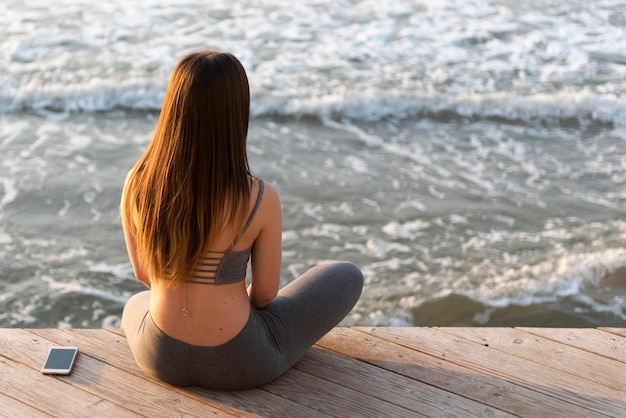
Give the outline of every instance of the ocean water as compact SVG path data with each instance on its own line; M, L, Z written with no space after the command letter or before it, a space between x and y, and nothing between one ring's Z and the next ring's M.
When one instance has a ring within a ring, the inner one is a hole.
M152 136L170 70L184 53L211 47L234 52L248 70L253 100L248 154L253 172L276 185L282 196L284 219L282 283L287 283L313 265L331 259L351 260L361 266L367 279L363 297L343 325L626 326L626 0L582 1L520 1L316 0L298 2L277 0L187 1L92 2L87 0L6 0L0 4L0 327L117 327L126 298L144 287L133 278L118 220L118 205L123 179Z

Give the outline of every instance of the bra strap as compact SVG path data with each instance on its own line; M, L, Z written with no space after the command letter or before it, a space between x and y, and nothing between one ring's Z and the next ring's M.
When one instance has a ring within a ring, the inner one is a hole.
M261 202L264 190L264 183L263 179L259 179L259 191L255 204L251 213L242 231L242 235L245 232L251 223L259 206Z
M242 231L237 236L227 251L232 251L235 247L239 238L244 234L250 225L252 221L261 202L264 189L264 183L263 179L259 179L259 192L255 204L251 213L247 220L247 221Z

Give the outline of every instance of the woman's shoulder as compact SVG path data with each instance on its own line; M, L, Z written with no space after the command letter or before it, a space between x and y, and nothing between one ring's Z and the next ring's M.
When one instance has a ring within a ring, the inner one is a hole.
M266 180L261 178L256 178L257 186L255 187L262 188L263 190L263 195L268 194L273 197L278 197L278 192L276 187L271 183Z
M267 213L274 213L281 210L280 203L280 199L278 191L276 187L271 183L263 179L258 178L256 187L254 188L258 190L258 193L263 193L260 200L259 211Z

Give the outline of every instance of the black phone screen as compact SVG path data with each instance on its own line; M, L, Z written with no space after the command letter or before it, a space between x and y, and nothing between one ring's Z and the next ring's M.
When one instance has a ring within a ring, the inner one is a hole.
M75 349L57 348L52 348L44 366L44 369L63 370L70 368L76 351Z

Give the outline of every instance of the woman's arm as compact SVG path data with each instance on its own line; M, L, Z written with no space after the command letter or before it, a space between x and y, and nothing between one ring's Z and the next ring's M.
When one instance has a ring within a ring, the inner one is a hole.
M135 238L131 231L123 209L121 215L122 224L127 251L134 271L135 277L149 288L151 288L150 279L140 266L138 260L136 248L136 243Z
M261 229L253 244L252 255L252 280L248 290L251 303L254 308L263 308L273 300L277 295L280 282L280 275L282 248L282 213L279 196L275 188L266 182L262 202L255 216L261 223Z

